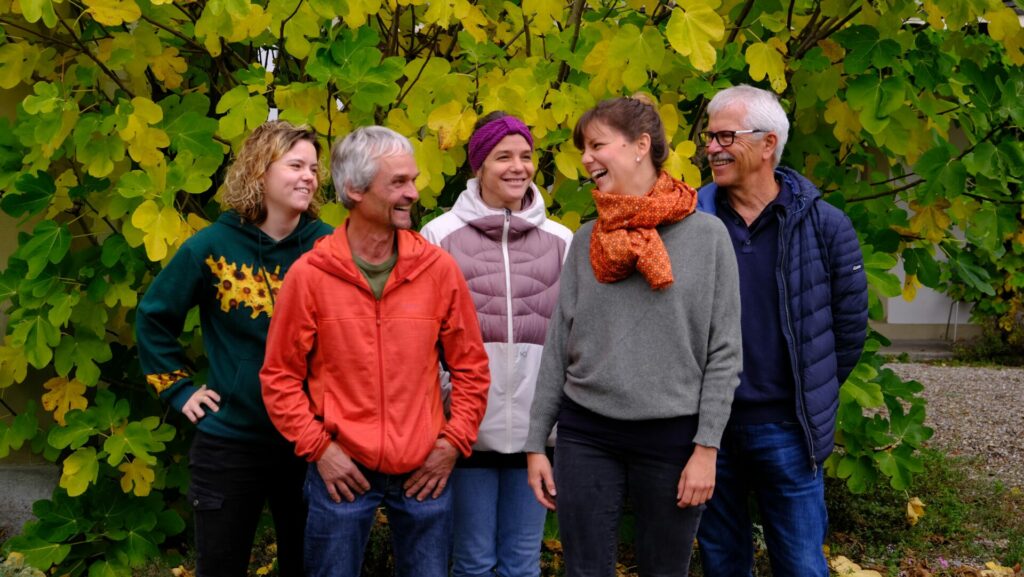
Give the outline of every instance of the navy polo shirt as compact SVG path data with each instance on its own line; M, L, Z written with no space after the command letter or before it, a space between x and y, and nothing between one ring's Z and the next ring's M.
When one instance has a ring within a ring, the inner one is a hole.
M725 224L733 243L739 268L743 349L743 369L739 386L735 393L730 423L741 424L756 424L795 421L795 389L788 350L782 330L781 299L777 277L781 223L793 194L784 183L780 183L780 191L777 197L763 209L762 213L748 226L729 204L727 194L718 194L716 200L718 215Z

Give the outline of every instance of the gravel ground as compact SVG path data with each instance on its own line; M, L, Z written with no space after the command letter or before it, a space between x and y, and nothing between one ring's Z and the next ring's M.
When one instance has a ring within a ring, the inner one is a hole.
M1024 487L1024 368L957 367L910 363L889 363L888 367L903 378L916 380L924 386L923 396L928 401L925 424L936 431L928 442L931 447L941 449L952 455L979 458L980 475L1001 481L1008 486Z

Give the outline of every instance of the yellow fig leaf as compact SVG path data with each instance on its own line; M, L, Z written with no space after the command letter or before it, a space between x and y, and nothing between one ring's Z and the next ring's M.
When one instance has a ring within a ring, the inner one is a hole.
M448 150L457 144L467 141L471 135L477 116L473 109L455 101L451 101L431 111L428 120L428 127L437 132L440 150Z
M334 227L340 226L347 216L348 212L340 202L332 202L322 205L320 213L320 219L324 222Z
M307 58L312 47L306 35L316 36L320 29L321 19L310 6L308 2L302 2L295 13L285 24L284 28L285 48L289 54L300 59Z
M877 571L869 570L863 570L860 566L844 556L839 556L831 559L829 562L836 575L840 577L883 577Z
M910 525L916 525L919 519L924 516L925 504L917 497L912 497L907 504L907 519Z
M834 136L841 142L845 144L852 144L858 142L860 138L861 124L857 113L845 102L837 98L832 98L826 106L825 117L826 121L834 125L833 132Z
M749 73L751 78L756 81L760 81L767 76L774 91L780 93L788 86L785 76L785 65L782 53L774 46L761 42L750 44L745 55L745 59L749 66Z
M66 489L69 496L74 497L83 494L90 484L96 481L98 474L99 466L95 448L91 447L82 447L66 458L63 464L62 473L59 482L59 486Z
M136 97L131 100L132 110L123 126L119 126L119 134L125 141L129 142L128 151L130 156L143 166L154 166L164 159L164 155L159 149L169 147L170 141L165 131L150 126L159 122L163 119L163 112L159 105L144 97Z
M382 4L382 0L348 0L348 11L344 16L345 23L353 28L357 28L366 24L366 16L371 16L376 14L380 11Z
M127 493L131 492L140 497L144 497L150 494L152 484L155 479L155 471L141 459L135 459L134 461L123 463L117 469L123 473L120 483L123 492Z
M554 157L557 170L568 178L576 181L579 177L577 166L580 162L579 155L561 149Z
M1018 66L1024 65L1024 28L1014 10L1008 7L1004 7L998 10L987 12L983 18L988 21L988 27L989 33L993 39L1004 44L1007 54L1012 62Z
M571 230L576 231L581 225L581 215L575 211L567 211L561 215L558 221Z
M163 82L169 88L179 88L183 79L182 74L187 70L187 63L182 57L178 56L178 49L173 47L166 47L161 54L151 60L150 67L155 77Z
M295 124L308 124L319 133L326 134L332 131L337 134L344 134L350 131L346 124L347 116L334 106L326 106L329 100L327 89L314 84L293 83L288 85L277 87L274 92L274 99L280 111L279 119L291 121ZM412 134L417 130L402 131L389 123L388 125L403 134Z
M70 380L64 377L54 377L44 383L43 387L50 392L42 394L42 405L45 410L52 412L55 420L62 426L66 424L65 416L68 411L75 409L85 409L88 405L88 401L84 396L86 385L75 379Z
M21 0L20 5L22 13L27 21L31 23L35 23L41 19L48 29L55 27L58 19L55 12L54 3L60 3L61 0ZM4 10L5 13L9 10Z
M0 47L0 88L5 89L13 88L25 80L31 77L39 58L39 49L27 43L9 42Z
M417 188L421 193L420 203L426 208L433 209L437 204L437 196L445 186L443 173L444 163L444 155L435 139L428 138L424 140L411 139L414 149L416 162L421 172L415 183Z
M910 302L914 300L916 296L917 288L922 286L916 275L907 274L905 278L902 294L903 300ZM916 523L916 520L912 520L911 524Z
M210 225L210 222L196 213L189 213L186 219L186 223L190 228L192 232L196 232Z
M688 140L680 143L674 150L670 150L664 166L665 170L671 175L682 180L696 189L699 185L701 178L700 171L698 167L692 163L691 158L696 154L696 144Z
M725 29L724 21L715 10L720 4L719 0L695 0L674 8L666 29L666 35L672 47L681 54L688 57L692 65L699 70L706 72L711 70L716 60L716 52L712 42L723 40Z
M569 21L566 14L568 4L546 0L523 0L522 6L524 15L531 18L531 32L535 32L539 34L545 34L551 30L557 23Z
M669 142L672 141L679 126L678 106L674 103L662 103L659 108L659 113L663 123L666 133L666 137Z
M453 7L454 16L466 32L478 42L484 42L488 40L488 36L486 28L489 22L488 18L482 13L478 7L466 0L457 0Z
M134 0L83 0L88 7L87 12L91 13L96 21L107 26L118 26L124 23L129 23L137 21L141 16L141 10Z
M951 206L947 199L938 199L932 204L924 206L911 201L910 207L915 213L909 223L909 229L931 243L936 244L946 238L951 222L947 209Z
M138 291L134 290L129 283L116 283L108 286L107 291L104 295L104 304L108 307L112 308L116 306L118 302L127 309L132 309L136 307L138 298ZM107 328L112 328L112 321Z
M990 561L985 564L986 569L980 571L980 577L1012 577L1017 574L1013 568L1003 566L995 561Z
M131 219L132 224L144 233L143 238L148 258L152 261L161 261L166 255L168 246L176 241L180 233L180 214L173 207L167 206L161 208L152 200L146 200L135 209Z
M454 15L455 6L459 0L433 0L428 3L428 8L424 13L422 18L425 23L431 23L436 24L442 27L447 27Z
M659 0L627 0L626 2L629 7L640 12L641 9L645 10L647 14L653 14L655 9L659 6L660 2Z
M13 347L8 345L10 338L9 336L4 339L4 344L0 346L0 390L16 383L21 383L27 375L28 362L23 347Z

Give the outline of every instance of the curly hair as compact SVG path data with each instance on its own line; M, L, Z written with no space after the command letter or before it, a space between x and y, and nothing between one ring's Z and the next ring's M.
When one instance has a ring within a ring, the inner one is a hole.
M228 169L225 181L225 188L222 198L223 202L238 213L247 222L258 225L266 221L267 211L264 196L264 175L269 167L289 151L298 141L308 141L314 146L319 164L321 149L315 131L304 125L297 126L285 121L274 120L266 122L255 129L246 140L236 158ZM317 217L322 203L319 187L315 192L305 213L312 217Z

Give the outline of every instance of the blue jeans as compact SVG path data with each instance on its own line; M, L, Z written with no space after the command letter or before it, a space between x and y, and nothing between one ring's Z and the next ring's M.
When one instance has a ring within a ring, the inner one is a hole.
M303 573L303 530L307 514L302 491L307 464L295 456L292 447L283 441L275 444L227 439L197 431L190 448L189 461L191 476L189 498L194 514L197 577L246 577L255 536L264 506L268 504L272 515L278 547L279 574L283 577L300 577Z
M330 497L315 464L310 464L307 472L305 490L309 508L305 537L305 561L307 577L356 577L360 574L365 550L378 506L383 504L386 508L389 526L392 531L396 577L447 577L452 533L452 505L451 492L447 487L437 499L428 498L421 502L405 496L402 486L410 475L387 475L359 467L372 488L351 502L343 499L337 504Z
M692 545L704 506L681 509L676 505L676 492L684 463L669 463L609 450L570 440L563 433L556 441L554 472L557 491L557 514L562 540L567 577L614 577L616 573L618 531L626 497L632 502L636 529L636 555L639 576L688 577Z
M753 559L752 523L748 506L748 495L753 492L760 514L773 575L827 577L829 572L822 548L828 530L822 467L813 468L803 430L795 422L768 424L727 426L718 455L716 484L713 496L703 517L698 536L704 573L708 577L748 577L752 575Z
M538 577L540 573L540 555L546 514L546 510L537 500L528 484L526 468L458 468L453 471L451 483L454 503L454 540L452 577L490 577L496 573L501 577Z

